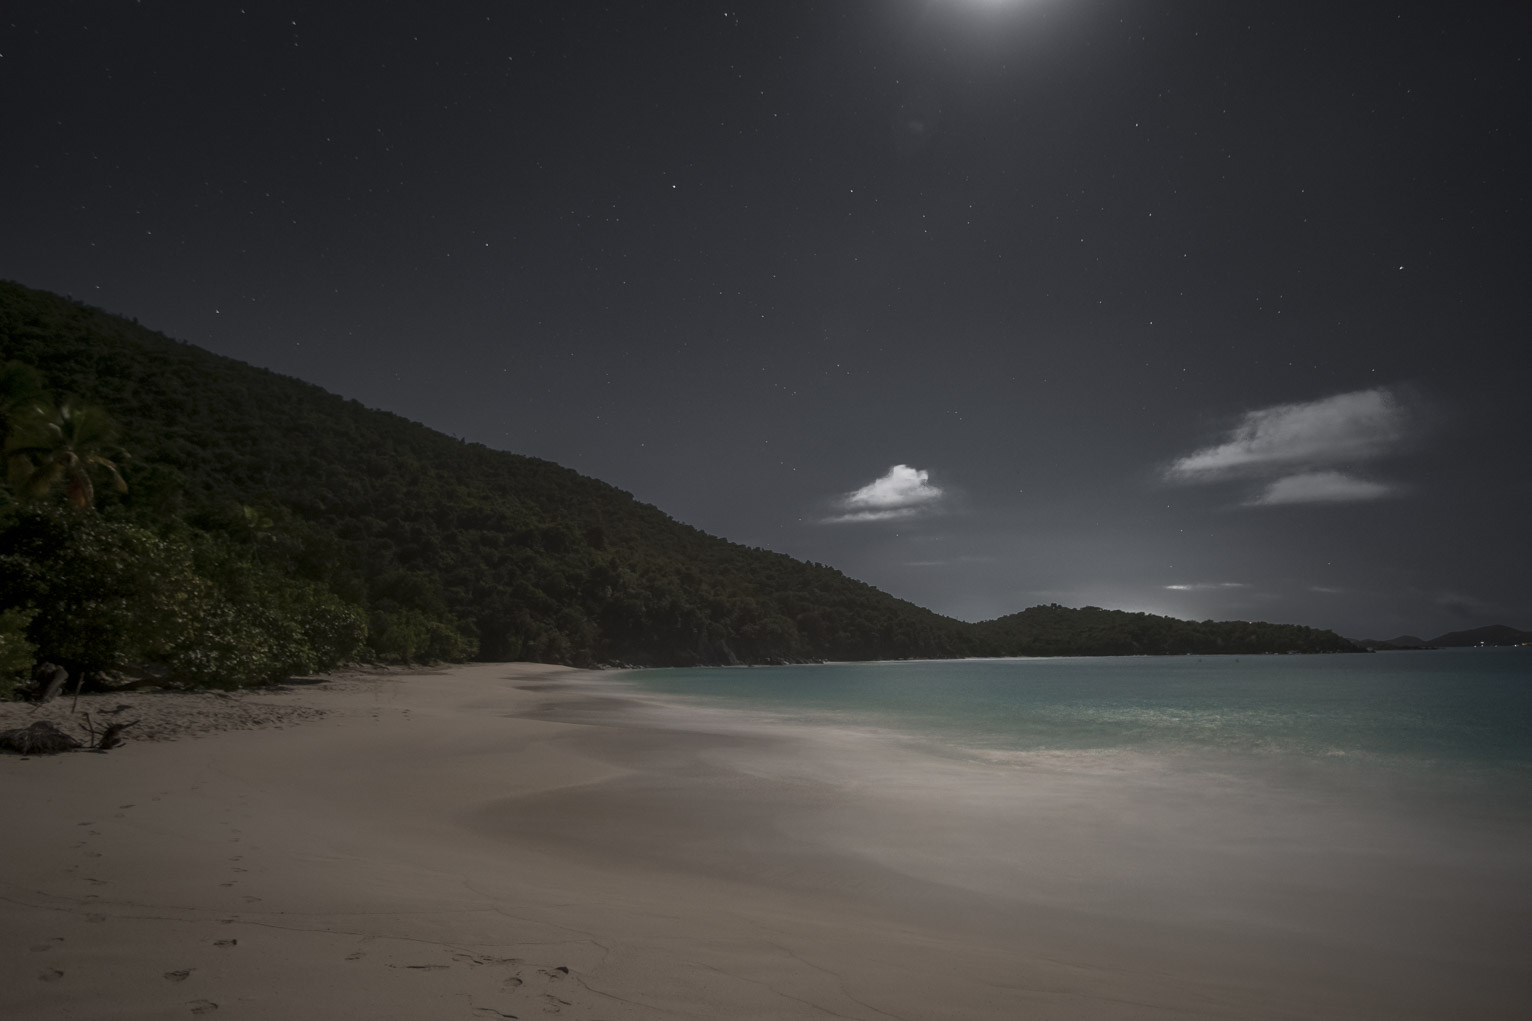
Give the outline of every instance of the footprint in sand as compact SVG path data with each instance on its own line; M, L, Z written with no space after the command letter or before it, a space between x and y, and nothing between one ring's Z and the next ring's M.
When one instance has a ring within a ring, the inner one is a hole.
M189 1001L191 1013L195 1015L201 1015L210 1013L218 1009L218 1003L204 999Z
M221 939L213 941L213 946L223 948L231 947L237 945L238 941L239 940L231 938L232 939Z
M186 980L191 975L191 969L178 969L180 970L169 971L163 974L164 979L173 982L181 982Z
M38 972L38 979L45 982L52 982L63 978L64 972L56 968L51 967Z
M549 993L543 993L537 997L540 1012L544 1014L561 1014L564 1008L572 1006L571 1002ZM541 968L536 969L536 973L543 981L551 983L557 982L569 976L571 970L566 966L559 966L551 969ZM514 974L502 981L502 987L507 994L531 992L522 988L526 984L520 974ZM491 1008L481 1008L477 1016L494 1017L495 1013L485 1013ZM513 960L500 963L520 963Z
M32 952L43 952L54 948L60 943L64 941L62 937L53 937L47 942L39 944L33 945L28 949Z
M501 958L463 953L456 953L452 955L454 961L467 964L471 967L486 965L514 966L521 963L520 959L514 958Z
M517 1019L518 1015L503 1012L489 1008L481 1007L479 1008L474 1008L472 1012L475 1017Z
M344 959L347 961L356 961L363 958L367 955L359 950L346 955Z

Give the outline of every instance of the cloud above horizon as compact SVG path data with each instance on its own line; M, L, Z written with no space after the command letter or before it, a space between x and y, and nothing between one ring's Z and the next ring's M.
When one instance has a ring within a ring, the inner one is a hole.
M1350 476L1334 471L1316 471L1285 476L1272 482L1256 497L1247 503L1251 506L1267 506L1298 503L1351 502L1379 499L1395 494L1397 489L1388 485Z
M883 476L843 496L837 502L843 513L824 519L824 523L853 523L907 519L929 511L944 495L944 491L929 482L929 472L898 463L891 467Z
M1245 506L1273 506L1286 504L1355 502L1378 499L1398 493L1397 487L1359 478L1338 469L1394 453L1409 431L1406 409L1396 394L1383 386L1302 403L1286 404L1246 412L1222 442L1175 460L1164 473L1167 481L1205 483L1251 478L1271 479Z
M1198 583L1191 583L1171 584L1163 586L1166 590L1177 591L1195 591L1241 589L1250 587L1249 583L1235 582L1200 582Z

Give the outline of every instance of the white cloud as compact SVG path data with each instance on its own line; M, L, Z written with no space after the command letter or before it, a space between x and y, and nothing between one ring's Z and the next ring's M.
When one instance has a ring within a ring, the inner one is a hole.
M896 520L914 517L931 509L945 495L942 489L930 483L927 471L900 464L891 467L884 475L870 483L841 497L838 502L844 513L825 519L827 523L848 523Z
M1167 481L1206 483L1252 478L1261 480L1261 488L1243 503L1247 507L1370 501L1399 494L1399 487L1358 477L1351 472L1354 464L1378 459L1395 452L1411 430L1406 408L1397 395L1387 388L1381 387L1330 396L1313 402L1280 405L1247 412L1221 442L1176 460L1163 472Z
M1384 484L1357 478L1334 471L1316 471L1290 475L1271 482L1259 495L1248 503L1253 506L1266 506L1299 503L1314 503L1359 502L1387 497L1396 494L1396 488Z
M1403 438L1406 431L1405 410L1393 393L1382 387L1337 395L1306 403L1281 405L1247 412L1223 443L1200 450L1175 461L1166 473L1169 478L1188 481L1208 481L1232 476L1290 471L1295 468L1309 469L1377 458L1390 452Z
M901 464L893 466L880 478L847 495L842 503L849 508L903 508L931 503L943 496L941 488L929 484L929 472Z

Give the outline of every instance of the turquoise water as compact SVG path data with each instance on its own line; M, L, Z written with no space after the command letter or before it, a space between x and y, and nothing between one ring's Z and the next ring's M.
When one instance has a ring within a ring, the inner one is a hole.
M883 729L960 750L1028 752L1134 751L1158 755L1203 753L1373 764L1377 766L1532 776L1532 649L1511 648L1313 656L1201 657L1123 657L894 662L719 669L645 670L623 675L632 685L662 698L742 710L797 722Z

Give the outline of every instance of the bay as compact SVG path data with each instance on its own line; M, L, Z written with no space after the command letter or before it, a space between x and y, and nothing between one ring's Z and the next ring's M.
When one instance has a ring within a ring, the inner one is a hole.
M863 663L747 668L636 671L622 676L643 693L803 723L873 727L945 745L951 750L1032 752L1135 751L1162 755L1228 753L1256 756L1330 759L1450 772L1503 772L1505 781L1526 780L1532 767L1532 648L1493 648L1347 655L1224 657L1101 657Z

